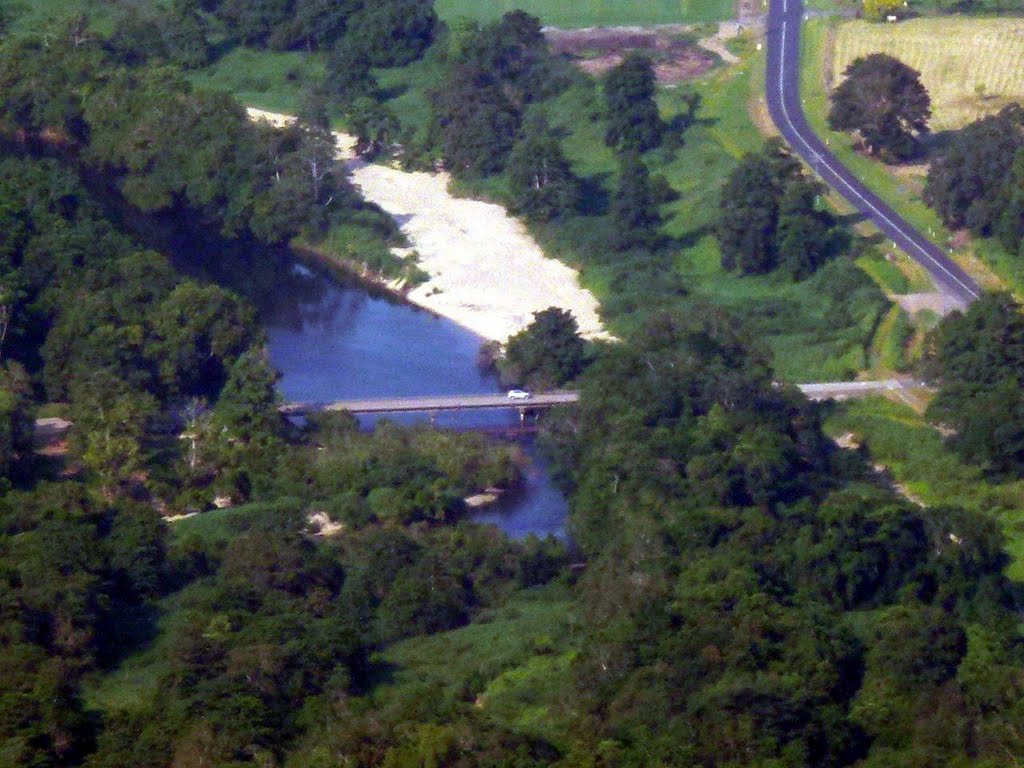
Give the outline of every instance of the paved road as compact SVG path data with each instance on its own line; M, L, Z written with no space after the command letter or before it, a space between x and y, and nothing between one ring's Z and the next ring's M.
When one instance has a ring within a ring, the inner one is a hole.
M410 412L436 412L454 410L540 408L575 404L581 399L578 391L563 390L543 393L535 393L527 400L513 400L500 393L492 395L452 395L342 400L328 403L301 402L285 403L279 410L286 415L296 415L321 411L348 411L355 414ZM866 396L886 391L898 391L906 388L908 383L895 379L874 381L810 383L797 386L811 400L841 399Z
M846 382L814 383L798 385L800 389L809 400L845 399L855 397L862 397L889 391L898 392L911 386L910 383L895 379L886 380Z
M326 410L345 410L355 414L410 412L435 412L452 410L542 408L576 403L579 399L579 391L555 391L543 393L534 393L529 399L519 400L509 399L503 392L492 395L458 395L405 397L345 400L328 403L287 403L279 409L287 415L307 413Z
M767 101L771 116L786 141L820 176L822 180L841 194L862 213L872 220L884 234L929 272L940 291L951 296L964 306L980 296L979 286L937 246L922 235L865 186L842 165L809 127L805 118L799 91L800 73L800 36L803 8L803 0L770 0L768 25Z

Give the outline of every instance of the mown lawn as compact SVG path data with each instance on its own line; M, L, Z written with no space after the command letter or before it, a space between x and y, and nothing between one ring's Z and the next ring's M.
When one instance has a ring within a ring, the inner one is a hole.
M895 481L926 505L956 505L990 515L999 521L1007 538L1007 549L1013 560L1008 572L1016 580L1024 580L1024 481L1002 482L986 478L979 467L964 463L946 444L938 431L907 406L882 398L865 398L837 404L825 423L826 431L834 437L850 433L869 451L871 460L885 466Z
M537 16L547 25L572 28L599 26L668 24L685 24L726 20L734 16L734 0L437 0L435 6L439 15L446 20L468 17L484 23L495 20L507 12L520 9Z

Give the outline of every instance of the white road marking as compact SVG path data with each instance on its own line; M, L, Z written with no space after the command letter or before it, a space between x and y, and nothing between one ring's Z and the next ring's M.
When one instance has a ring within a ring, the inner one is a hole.
M926 259L974 298L979 298L980 294L961 280L938 261L912 237L845 180L839 172L826 161L824 164L844 187L867 207L910 242ZM816 151L806 140L793 122L787 107L785 95L785 76L786 44L788 21L785 15L788 9L788 0L783 0L783 14L781 36L779 75L779 97L782 114L789 127L811 155L819 159Z

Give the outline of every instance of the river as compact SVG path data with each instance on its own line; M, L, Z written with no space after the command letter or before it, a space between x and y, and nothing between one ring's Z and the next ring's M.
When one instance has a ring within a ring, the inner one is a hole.
M496 376L479 371L476 360L482 339L452 322L357 285L347 285L296 263L276 291L265 293L260 308L268 338L271 360L282 375L279 387L286 400L319 401L365 397L490 393L500 389ZM528 438L520 444L531 461L520 488L472 517L479 522L495 524L514 539L529 535L566 537L567 501L552 482L544 461ZM438 414L438 427L470 428L477 427L496 428L519 425L516 411L489 411L481 412ZM408 414L394 419L407 422L427 417Z

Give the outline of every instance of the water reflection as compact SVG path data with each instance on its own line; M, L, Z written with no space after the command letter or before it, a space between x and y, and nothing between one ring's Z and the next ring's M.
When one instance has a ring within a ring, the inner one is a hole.
M272 362L283 373L279 386L286 400L323 402L347 398L444 394L482 394L496 391L500 385L495 376L481 372L475 363L481 340L470 331L427 312L371 293L359 286L345 285L301 265L295 264L280 272L279 291L264 293L260 308L267 334ZM566 501L553 484L531 442L523 443L524 451L533 459L522 488L474 518L497 525L513 537L565 535ZM517 410L454 412L438 414L436 422L439 427L462 428L497 428L519 426ZM428 418L426 414L401 414L390 417L395 421L410 423Z

